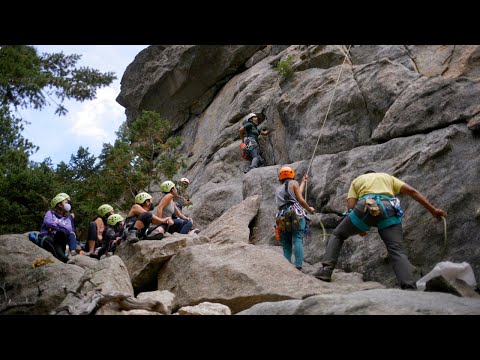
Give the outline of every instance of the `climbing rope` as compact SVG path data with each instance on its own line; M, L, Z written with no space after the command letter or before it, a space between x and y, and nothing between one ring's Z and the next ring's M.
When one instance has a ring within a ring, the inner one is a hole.
M444 246L442 252L442 259L444 259L446 255L447 249L448 240L447 235L447 225L446 220L444 216L442 216L442 218L444 225Z
M323 123L313 152L312 155L306 174L310 173L309 172L314 159L315 154L320 140L323 130L325 124L332 104L334 97L339 81L340 78L343 71L343 67L348 57L349 52L351 45L347 48L347 50L337 78L329 105L327 109ZM307 185L306 183L305 194L305 199L307 196Z
M343 61L337 78L329 105L327 109L317 141L306 173L308 175L319 143L323 130L325 124L332 104L334 97L341 75L343 71L343 67L348 57L349 51L351 46L350 44L345 53L345 56ZM324 241L326 241L326 233L325 228L321 220L319 219L323 232ZM305 185L305 199L307 199L308 181Z
M448 240L447 231L447 226L446 219L443 215L442 217L444 230L444 242L442 250L442 255L441 253L442 260L445 260L445 258L447 251ZM405 230L410 228L417 227L420 225L432 220L429 218L425 220L411 225L410 225L403 230ZM332 233L327 233L324 226L322 222L320 220L320 224L322 228L324 241L326 241L326 235L332 235ZM376 235L377 231L367 231L364 233L372 233Z

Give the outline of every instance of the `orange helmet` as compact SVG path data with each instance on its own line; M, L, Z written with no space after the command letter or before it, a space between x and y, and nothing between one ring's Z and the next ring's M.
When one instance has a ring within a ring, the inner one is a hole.
M293 169L290 167L282 167L280 170L279 176L279 180L290 179L294 179L295 174Z

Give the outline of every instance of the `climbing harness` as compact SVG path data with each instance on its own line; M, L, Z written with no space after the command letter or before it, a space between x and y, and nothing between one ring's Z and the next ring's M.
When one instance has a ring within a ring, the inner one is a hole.
M380 230L387 227L397 224L401 224L401 218L397 216L398 212L393 208L395 214L391 216L388 215L387 210L381 200L387 200L390 202L392 198L389 196L381 194L367 194L359 198L359 201L365 198L365 206L364 211L365 215L363 218L359 218L355 212L351 211L349 215L352 223L358 228L363 231L369 230L370 226L365 223L365 220L369 214L370 215L376 217L383 213L384 219L378 222L375 226Z
M280 207L276 215L276 229L281 232L290 232L298 230L300 227L300 218L306 216L305 211L301 208L298 205L293 199L289 191L289 182L288 180L284 182L284 187L286 204Z

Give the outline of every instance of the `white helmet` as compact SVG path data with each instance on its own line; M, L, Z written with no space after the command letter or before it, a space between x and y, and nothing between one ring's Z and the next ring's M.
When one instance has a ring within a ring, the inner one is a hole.
M189 179L184 177L185 178L181 178L180 181L182 183L186 185L189 185L190 183Z
M256 117L258 116L254 113L248 113L250 114L246 115L244 119L248 122L250 118L251 119L252 117Z

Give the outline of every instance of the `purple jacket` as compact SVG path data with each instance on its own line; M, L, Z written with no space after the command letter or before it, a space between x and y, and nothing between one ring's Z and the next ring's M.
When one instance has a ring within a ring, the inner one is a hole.
M58 230L62 229L68 234L74 231L74 226L72 220L70 216L66 217L60 215L51 210L49 210L45 215L43 223L40 232L39 237L50 233L55 234Z

